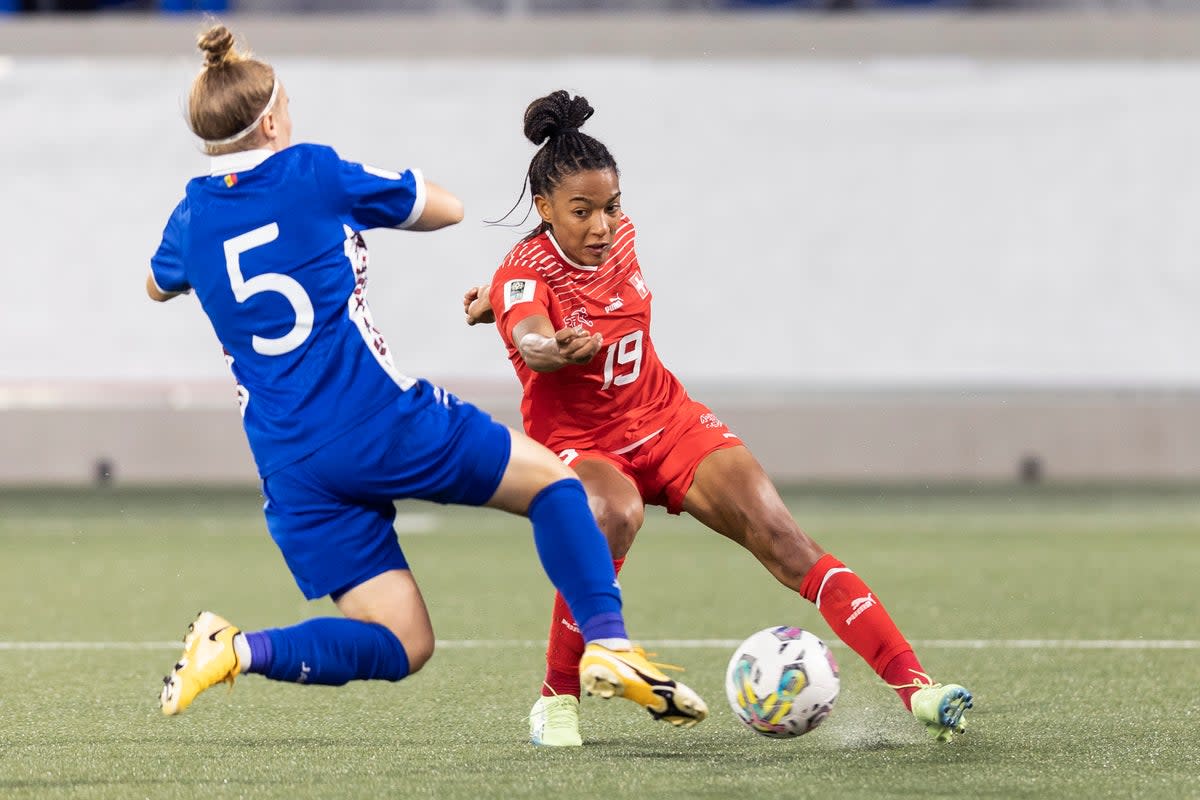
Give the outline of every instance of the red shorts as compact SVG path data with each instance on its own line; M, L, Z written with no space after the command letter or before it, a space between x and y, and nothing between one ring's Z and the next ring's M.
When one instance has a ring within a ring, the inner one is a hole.
M600 460L612 465L635 485L646 504L664 506L672 514L679 514L686 494L703 459L711 453L721 449L742 445L742 441L704 405L690 399L671 413L662 417L657 431L641 440L614 452L570 447L570 442L555 441L553 445L563 462L570 466L586 460Z

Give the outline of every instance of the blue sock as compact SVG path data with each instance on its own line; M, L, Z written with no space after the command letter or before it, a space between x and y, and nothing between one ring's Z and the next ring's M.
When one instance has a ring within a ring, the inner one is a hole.
M532 524L536 548L546 574L561 593L579 626L585 642L597 639L627 638L621 607L622 602L608 545L591 512L582 483L576 479L563 479L544 488L531 501L528 512Z
M279 628L244 634L251 651L251 662L248 671L262 674L271 680L338 686L354 679L399 681L409 673L409 660L403 645L393 633L383 625L344 618L316 618L285 628Z

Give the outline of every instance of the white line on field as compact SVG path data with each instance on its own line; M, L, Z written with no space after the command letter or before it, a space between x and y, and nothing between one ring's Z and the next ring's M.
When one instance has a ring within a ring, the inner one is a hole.
M180 642L156 642L152 641L142 642L110 642L66 641L0 641L0 651L57 651L80 650L148 650L177 649L181 646Z
M910 642L915 648L924 649L1075 649L1092 650L1113 649L1136 650L1179 649L1189 650L1200 649L1200 640L1154 640L1068 639L967 639L963 640L941 639L920 640L915 639ZM742 641L733 639L663 639L641 642L646 645L686 649L725 648L737 647ZM831 646L841 646L842 642L832 641Z
M1063 639L1011 639L1009 640L915 640L915 646L933 649L1078 649L1086 650L1103 649L1142 650L1173 649L1200 649L1200 640L1085 640Z
M1077 650L1200 650L1200 640L1150 640L1078 639L934 639L930 640L911 640L914 647L921 649L1054 649ZM128 642L74 641L0 641L0 651L67 651L172 650L180 648L180 642L158 641ZM468 639L464 640L437 640L437 648L453 649L543 648L547 643L543 640L511 639L490 640ZM724 649L738 646L740 639L653 639L640 641L646 646L682 649ZM835 640L833 646L841 646Z

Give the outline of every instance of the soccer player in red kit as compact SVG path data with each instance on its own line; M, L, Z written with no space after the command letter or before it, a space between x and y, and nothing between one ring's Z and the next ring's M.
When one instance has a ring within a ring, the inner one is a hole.
M618 166L604 144L578 130L594 111L585 99L560 91L531 102L524 116L524 133L539 148L526 174L541 226L511 250L488 285L471 288L463 298L468 323L495 322L523 388L522 413L527 434L551 449L580 476L619 570L643 520L645 504L662 505L675 515L683 511L749 550L779 581L815 604L834 632L896 690L906 707L941 742L964 730L963 712L972 706L972 695L962 686L931 681L879 599L857 574L825 551L798 527L766 473L741 440L704 405L694 400L658 357L650 333L652 295L635 252L635 225L622 211ZM563 746L580 745L578 664L584 645L561 594L555 598L543 691L530 716L532 743Z

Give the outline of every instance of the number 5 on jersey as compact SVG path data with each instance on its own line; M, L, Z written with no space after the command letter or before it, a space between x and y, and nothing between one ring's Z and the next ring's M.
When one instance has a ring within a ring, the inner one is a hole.
M623 386L634 382L639 378L643 351L642 345L643 331L637 330L620 338L617 342L608 347L604 369L605 380L601 390L607 390L612 386ZM617 365L623 365L633 364L632 368L628 371L618 375L614 374Z
M241 271L240 258L241 254L274 241L279 237L279 225L273 222L225 241L224 248L227 270L234 296L239 304L262 292L275 292L282 295L291 305L295 316L293 328L284 336L276 338L252 337L252 346L257 353L269 356L283 355L299 347L307 338L311 332L314 320L314 312L311 300L299 282L289 276L277 273L264 273L246 280Z

